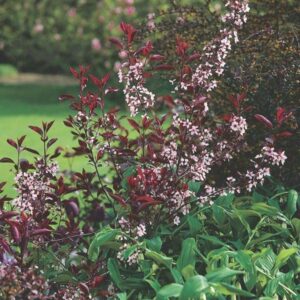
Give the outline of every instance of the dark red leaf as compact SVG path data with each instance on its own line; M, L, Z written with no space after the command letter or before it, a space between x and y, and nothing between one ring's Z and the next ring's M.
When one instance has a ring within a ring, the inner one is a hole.
M138 124L135 120L131 119L128 119L129 124L136 130L140 133L140 129Z
M7 157L2 158L0 159L0 163L13 163L15 162L11 159Z
M167 71L172 70L175 68L171 65L167 64L161 64L163 65L159 65L155 67L154 66L154 70L162 70Z
M84 294L89 295L89 287L84 283L79 283L79 287Z
M24 150L37 155L40 155L39 152L33 149L26 147L25 146Z
M101 81L103 86L105 86L108 81L110 77L110 73L107 73L102 79Z
M18 215L20 213L12 211L7 211L9 212L4 212L1 214L0 215L0 220L8 219Z
M139 196L135 197L135 200L141 202L155 202L155 200L153 199L154 198L148 195L143 195L145 196Z
M43 135L43 130L40 128L36 126L29 126L30 129L37 133L41 136Z
M61 101L66 100L71 100L75 99L75 97L71 95L64 94L62 95L58 98L60 102Z
M289 137L293 135L294 134L288 131L284 131L282 132L281 132L277 134L276 133L276 138L285 138Z
M95 76L91 74L89 76L93 83L93 84L99 88L103 87L102 86L102 83L100 79L99 79Z
M193 53L195 54L190 55L187 60L187 62L190 62L200 58L202 56L198 53Z
M34 230L31 232L31 236L41 235L45 235L51 233L51 230L49 229L44 228L42 229L38 229Z
M284 118L286 111L284 108L280 107L278 107L276 113L277 122L279 126L281 126L284 119Z
M112 37L108 39L110 40L109 41L116 46L118 47L116 48L123 49L123 46L120 40L116 38Z
M152 56L151 54L150 60L153 61L161 61L165 60L165 56L157 54L153 54Z
M19 147L21 147L24 141L26 136L24 134L23 136L17 139L17 142L19 143L17 143Z
M21 236L19 230L16 225L12 224L10 224L11 232L12 237L16 244L17 242L17 244L20 243L21 239Z
M125 199L123 198L119 195L110 193L110 196L120 204L120 205L125 206L127 205Z
M264 116L259 114L257 114L254 116L256 120L263 124L267 127L271 129L272 127L273 129L273 125L271 121Z
M18 148L17 143L13 140L11 139L7 139L7 143L16 149Z
M104 153L104 151L100 149L97 154L96 160L98 161L99 160L103 157Z
M47 148L49 148L59 139L55 138L53 138L49 140L47 144Z
M76 79L79 79L79 74L78 73L74 68L70 67L70 71Z

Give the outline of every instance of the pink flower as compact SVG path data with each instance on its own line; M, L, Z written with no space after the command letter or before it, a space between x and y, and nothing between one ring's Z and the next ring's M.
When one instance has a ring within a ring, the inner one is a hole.
M119 52L119 56L122 60L123 59L127 57L127 51L123 50Z
M68 16L71 17L75 17L77 13L76 8L72 7L74 8L70 8L68 12Z
M128 15L132 15L135 14L136 10L134 6L130 6L125 9L125 13Z
M122 65L121 64L119 61L116 61L114 65L114 71L117 72L119 71Z
M33 30L35 33L39 33L43 32L44 28L43 24L39 22L37 22L34 27Z
M60 41L61 39L61 35L59 33L55 33L57 34L54 34L54 40L56 41Z
M100 40L97 38L93 38L91 42L91 46L94 51L99 52L101 50L102 46Z

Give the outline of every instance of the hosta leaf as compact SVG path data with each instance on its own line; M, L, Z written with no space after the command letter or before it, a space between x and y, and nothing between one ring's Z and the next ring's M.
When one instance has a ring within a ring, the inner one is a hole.
M205 240L210 242L215 245L219 245L227 247L230 247L225 243L221 241L221 240L214 236L204 235L199 235L199 237Z
M194 235L200 231L201 231L202 227L203 227L201 223L196 216L187 216L187 219L190 231L189 229L189 231L190 235Z
M183 269L188 265L195 266L196 258L195 252L196 248L196 243L194 238L188 238L183 241L180 255L177 261L177 266L178 270L182 272Z
M213 287L220 293L227 296L232 295L236 296L237 295L245 297L247 297L247 299L249 299L255 296L255 295L249 292L238 288L233 285L232 285L225 283L216 283L218 284L213 284Z
M170 298L171 297L179 297L180 294L182 290L183 286L180 284L173 283L171 284L167 285L163 287L158 291L157 296L157 300L166 300Z
M185 279L185 280L189 279L189 278L194 276L198 274L196 273L195 269L195 266L191 265L188 265L184 267L181 271L182 274Z
M250 291L255 286L257 278L256 270L254 265L252 261L250 256L244 251L238 251L236 258L235 256L236 259L241 265L246 272L246 273L244 276L245 284L248 290Z
M117 260L109 257L107 265L108 271L110 275L110 276L114 282L117 286L117 287L121 289L122 288L122 284L123 280L122 281L121 276L117 262Z
M156 279L152 278L150 279L145 279L144 281L148 283L153 289L156 293L161 289L161 287L159 283Z
M189 190L195 193L196 195L199 191L201 186L201 183L199 182L193 181L189 181L188 184Z
M219 225L223 224L225 222L226 218L226 214L224 213L224 209L215 204L213 204L212 207L214 219L216 220Z
M295 254L298 250L297 248L290 248L288 249L282 249L276 258L275 263L275 269L278 269L284 265L291 256Z
M235 195L230 193L225 196L221 196L219 197L215 200L215 204L219 205L220 207L229 208L232 204L235 196L233 196Z
M105 245L108 241L109 242L113 241L116 236L119 232L119 230L110 228L111 227L106 227L101 230L101 231L97 233L90 245L89 249L88 250L88 258L93 261L96 261L99 255L101 246Z
M271 216L276 215L278 213L278 209L265 203L261 202L257 203L254 203L251 208L255 211L261 214Z
M180 271L179 273L179 270L175 268L173 268L172 270L171 268L171 273L176 283L183 284L184 282L183 278L182 276Z
M271 297L276 295L280 295L283 296L286 292L290 294L296 295L296 293L294 293L295 288L293 285L292 280L294 275L292 271L287 273L279 273L278 277L274 278L269 281L268 282L265 289L264 290L264 294L267 296ZM287 287L287 289L285 288L283 287Z
M213 282L221 282L227 279L235 276L240 274L244 274L244 272L227 268L228 267L224 267L212 271L208 273L205 277L206 277L208 281Z
M200 294L204 292L208 287L209 289L209 285L206 278L205 277L200 275L196 275L188 279L185 283L179 297L180 300L194 299L198 299Z
M160 265L164 265L169 269L171 269L172 265L173 259L157 252L147 249L146 250L146 254L145 252L146 257L150 258L151 259L156 262L156 263Z
M298 195L297 191L293 190L290 190L288 193L287 206L286 210L287 216L291 218L296 212L297 211L297 207Z
M122 300L127 300L127 294L125 293L118 293L117 295L116 293L117 299Z
M296 218L293 218L292 221L293 226L297 235L296 235L298 238L299 240L300 234L300 219Z
M255 265L256 265L263 270L268 274L270 274L272 269L273 269L275 262L276 256L271 248L264 248L259 255L255 263Z
M125 250L124 250L122 254L123 254L123 258L126 260L134 253L139 246L138 244L135 244L129 247Z
M162 244L162 240L161 240L160 236L156 236L149 240L146 240L146 244L149 249L154 251L159 252L161 249Z

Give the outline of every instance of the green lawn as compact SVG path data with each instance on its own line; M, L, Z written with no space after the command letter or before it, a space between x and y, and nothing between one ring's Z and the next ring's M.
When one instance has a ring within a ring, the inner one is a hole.
M65 117L72 113L68 107L69 103L65 102L58 102L58 95L70 93L76 95L78 88L75 86L53 86L26 84L22 85L8 85L0 84L0 157L8 156L15 159L16 154L14 149L6 143L7 138L16 138L26 134L25 145L31 148L35 148L40 149L41 144L37 135L28 128L29 125L39 125L43 121L47 121L56 120L49 135L59 138L57 144L65 147L72 147L72 137L68 128L64 126L63 121ZM8 184L13 182L13 174L10 172L11 164L0 164L0 181L7 181ZM82 168L84 161L80 159L71 164L75 169ZM66 159L58 158L58 162L63 170L69 163ZM6 191L10 194L13 192L9 186ZM30 155L24 153L24 157Z

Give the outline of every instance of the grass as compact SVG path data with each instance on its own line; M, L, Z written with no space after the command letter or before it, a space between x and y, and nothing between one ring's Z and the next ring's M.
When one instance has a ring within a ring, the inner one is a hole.
M77 95L77 86L52 86L27 84L25 85L5 85L1 84L0 89L0 157L10 157L14 159L16 155L15 149L10 146L6 143L7 138L11 138L15 139L26 134L25 145L31 148L41 149L41 143L37 134L36 134L27 127L30 125L40 125L42 121L47 121L56 120L50 133L50 136L59 138L57 144L69 148L73 145L72 137L68 128L64 126L63 121L71 112L66 101L62 103L58 101L59 95L69 93ZM6 192L12 195L13 191L9 186L13 181L13 174L10 170L12 165L8 164L0 164L0 181L8 181ZM74 169L81 169L84 162L83 159L77 159L73 165ZM66 159L58 158L58 161L62 169L68 167L69 163ZM24 153L24 158L32 156Z
M7 64L0 64L0 77L14 77L18 75L18 71L17 70L14 66Z

